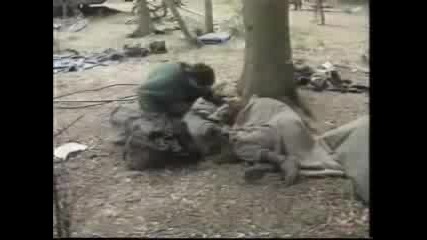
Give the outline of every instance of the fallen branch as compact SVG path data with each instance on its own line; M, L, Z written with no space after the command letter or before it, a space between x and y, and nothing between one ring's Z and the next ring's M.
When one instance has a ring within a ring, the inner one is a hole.
M80 116L65 127L61 129L55 134L54 133L53 138L57 137L58 136L68 129L78 121L84 116L84 114Z
M77 100L73 101L58 101L61 102L96 102L98 103L86 105L80 106L67 106L69 107L61 106L57 106L54 108L59 109L81 109L96 106L102 105L113 102L122 101L133 101L137 100L137 95L132 95L128 96L122 97L121 98L114 100L103 100L85 101L81 101ZM127 99L132 97L136 97L132 99Z
M113 85L108 85L100 88L84 90L74 92L58 96L55 96L54 99L62 98L68 96L69 96L80 93L87 92L91 92L98 91L112 87L119 86L135 86L139 84L111 84Z
M82 109L91 107L96 106L103 105L107 103L96 103L98 104L94 104L79 106L74 106L64 107L58 106L60 107L54 107L57 109Z
M54 100L54 103L68 103L79 102L96 103L108 103L112 102L129 101L135 100L138 98L134 98L132 99L118 99L100 100Z

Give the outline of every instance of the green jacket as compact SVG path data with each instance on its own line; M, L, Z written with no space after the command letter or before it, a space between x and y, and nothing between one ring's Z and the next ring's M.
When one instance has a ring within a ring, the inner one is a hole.
M183 103L192 103L199 97L204 96L209 93L210 89L209 87L198 87L190 83L190 79L181 68L180 63L166 63L152 70L149 74L147 79L140 87L138 92L139 100L142 110L149 111L161 112L165 111L173 105Z

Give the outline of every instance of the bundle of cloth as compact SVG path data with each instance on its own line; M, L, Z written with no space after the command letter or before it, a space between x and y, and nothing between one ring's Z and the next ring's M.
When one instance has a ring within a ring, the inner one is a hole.
M284 172L285 181L291 185L296 179L298 175L311 176L343 176L344 174L342 167L339 163L335 161L329 149L324 146L321 141L317 141L298 114L292 108L280 101L269 98L260 98L254 95L239 113L230 134L230 141L233 146L233 150L237 157L248 163L249 167L244 175L247 180L255 180L260 178L266 173L272 171Z
M367 204L369 204L370 190L370 160L369 153L370 137L369 139L370 127L369 116L366 115L333 130L327 132L318 138L319 141L323 141L327 146L335 152L335 160L344 167L346 176L352 180L353 184L353 191L358 199Z
M202 98L198 98L188 111L182 118L160 113L146 112L142 111L137 104L122 105L116 108L112 113L110 117L110 124L116 131L116 135L113 141L116 145L123 146L123 158L127 164L128 168L132 170L143 170L153 168L174 167L197 163L205 159L205 157L220 153L222 148L228 145L228 133L229 127L225 124L228 118L229 109L227 104L218 107L214 104Z
M356 195L365 202L369 202L369 120L368 116L363 117L334 130L328 132L321 136L316 136L308 129L306 125L296 112L286 104L275 99L253 96L246 105L239 113L230 132L230 141L235 156L248 164L245 174L245 180L255 180L260 178L267 172L277 172L282 173L286 184L292 184L299 176L314 177L325 176L350 177L354 183Z
M356 195L365 202L369 204L369 118L366 116L319 136L315 136L296 112L288 105L275 99L253 96L248 102L238 113L232 125L228 125L233 115L232 110L228 104L218 106L201 98L196 101L182 119L173 119L161 114L143 113L136 105L132 107L121 107L114 111L111 118L111 123L118 130L119 136L117 143L124 145L124 153L125 159L131 169L143 170L148 168L173 166L199 162L210 156L220 154L229 158L228 162L244 162L247 166L243 174L246 181L253 181L261 178L267 173L278 173L283 176L286 184L293 184L299 176L312 177L332 176L337 177L348 177L352 179Z
M144 112L136 105L124 105L120 106L113 111L110 117L110 123L117 132L116 139L112 142L123 147L123 158L130 170L144 170L152 168L158 168L182 166L182 165L196 163L202 160L202 154L190 135L186 124L179 119L170 117L165 114L159 113Z
M367 85L357 83L347 79L342 79L337 69L332 63L328 62L320 65L315 68L309 66L301 62L296 62L294 65L294 75L296 83L300 86L306 86L306 88L311 89L315 91L322 91L326 90L339 92L343 92L360 93L366 92L370 89Z

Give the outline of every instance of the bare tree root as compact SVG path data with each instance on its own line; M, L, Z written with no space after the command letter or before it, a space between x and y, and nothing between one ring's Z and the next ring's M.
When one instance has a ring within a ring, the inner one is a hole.
M117 86L136 86L139 84L111 84L113 85L109 85L102 87L94 89L82 90L66 94L58 96L56 96L52 99L56 99L65 97L80 93L88 92L92 92L99 91L109 88Z
M136 97L132 99L118 99L100 100L54 100L54 103L77 103L75 102L89 103L93 102L94 103L106 103L115 102L128 101L132 101L137 99Z
M61 129L55 134L53 135L53 139L54 138L60 135L65 131L75 124L78 121L82 118L83 118L84 114L80 116L65 127Z

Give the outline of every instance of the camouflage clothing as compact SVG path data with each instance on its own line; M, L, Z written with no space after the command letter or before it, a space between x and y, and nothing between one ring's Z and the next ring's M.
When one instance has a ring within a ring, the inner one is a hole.
M192 83L193 80L183 71L181 63L168 63L160 66L149 73L147 81L140 86L139 93L139 103L142 110L150 112L163 112L170 113L181 116L187 112L195 100L200 97L209 95L211 90L210 87L198 86Z

